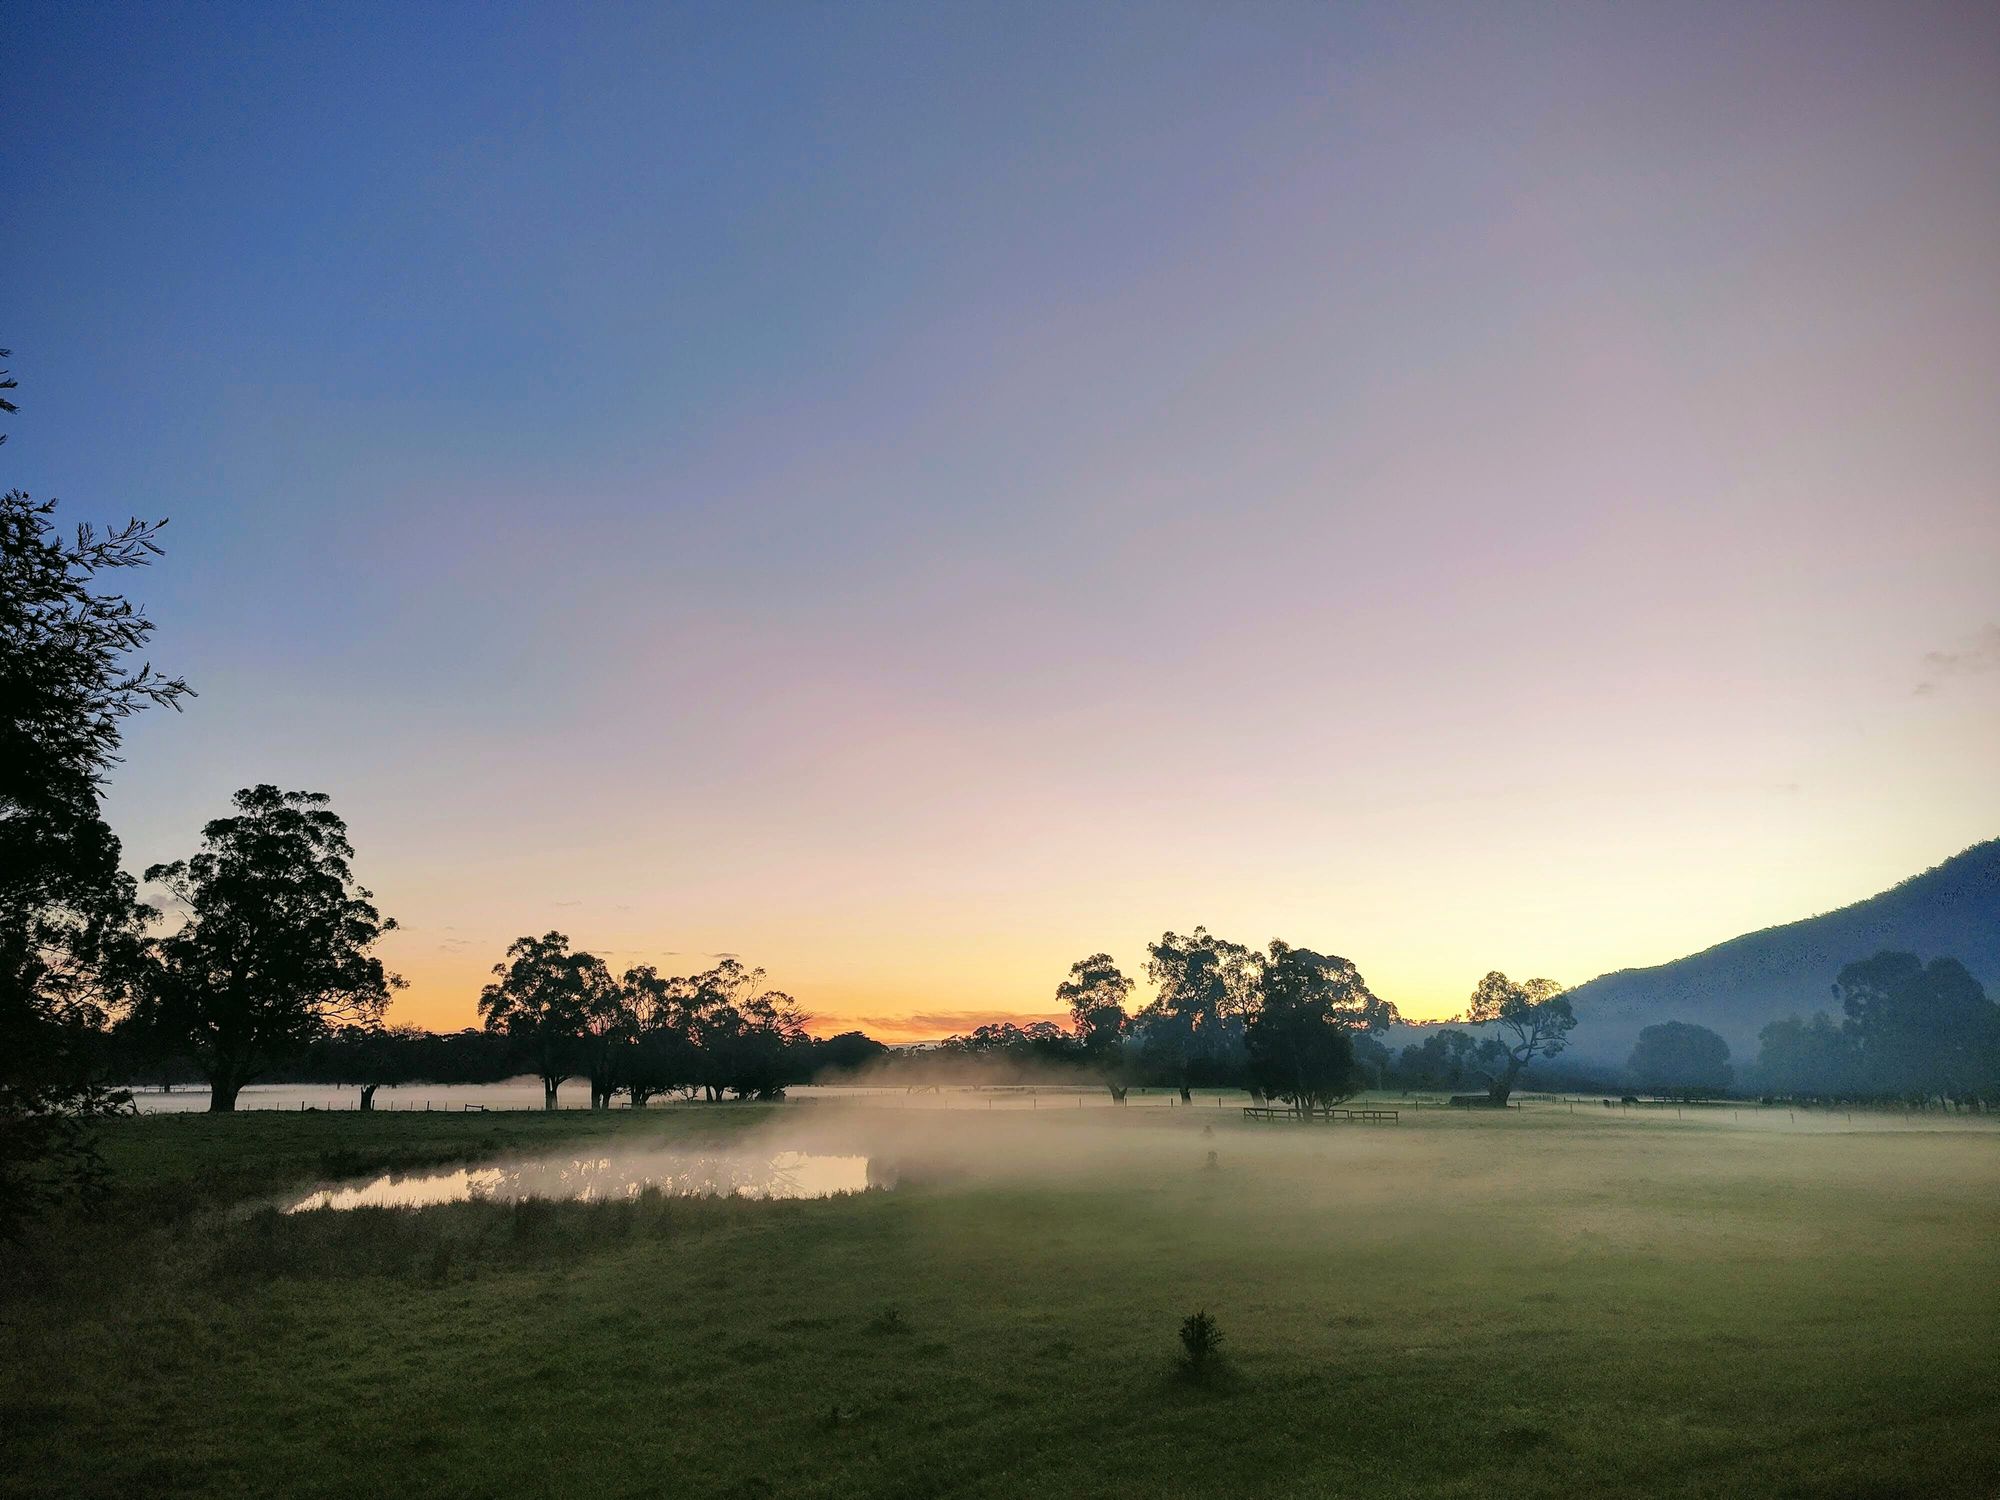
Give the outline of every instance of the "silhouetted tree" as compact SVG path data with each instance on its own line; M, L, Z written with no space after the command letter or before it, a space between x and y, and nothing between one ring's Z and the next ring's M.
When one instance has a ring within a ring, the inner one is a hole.
M1252 1080L1263 1094L1292 1102L1300 1111L1329 1106L1351 1096L1361 1087L1353 1051L1356 1034L1365 1034L1365 1017L1380 1013L1380 1005L1351 961L1274 941L1257 966L1258 1004L1246 1024L1244 1039Z
M1626 1067L1633 1084L1652 1093L1691 1099L1711 1097L1726 1091L1734 1080L1729 1060L1730 1050L1725 1039L1706 1027L1671 1020L1643 1028Z
M1184 1101L1191 1098L1191 1088L1204 1064L1214 1065L1229 1052L1232 1042L1240 1043L1244 1019L1256 1002L1253 956L1247 947L1215 937L1199 926L1185 938L1170 931L1149 946L1148 977L1156 986L1156 998L1135 1019L1146 1058L1177 1086Z
M639 1035L639 1018L629 1002L639 997L615 980L604 962L593 954L578 952L571 956L571 977L577 988L581 1020L581 1063L590 1087L590 1107L595 1110L609 1109L615 1092L626 1084L628 1054Z
M1067 978L1058 985L1055 999L1071 1013L1073 1032L1089 1065L1099 1074L1114 1101L1123 1104L1128 1092L1123 1063L1124 1040L1130 1021L1124 1005L1134 986L1107 954L1099 953L1073 963Z
M1454 1027L1444 1027L1426 1035L1421 1043L1406 1046L1398 1057L1397 1072L1404 1086L1426 1089L1455 1088L1462 1083L1476 1053L1478 1039L1470 1032Z
M1524 1069L1537 1057L1554 1057L1564 1050L1568 1033L1577 1021L1563 987L1552 980L1537 978L1518 985L1496 970L1482 979L1471 997L1465 1019L1472 1024L1493 1025L1499 1034L1481 1044L1482 1071L1489 1079L1489 1102L1505 1106Z
M201 849L190 859L149 867L145 879L165 885L185 914L179 930L156 941L141 1001L158 1032L185 1047L210 1081L212 1111L233 1111L240 1089L275 1060L295 1053L339 1024L377 1024L399 979L369 950L397 924L376 911L368 891L354 883L346 826L324 795L261 785L234 794L235 814L206 824Z
M813 1076L817 1079L828 1075L853 1074L885 1061L892 1056L891 1048L859 1031L850 1031L815 1041L812 1048Z
M571 952L567 935L552 930L540 938L522 936L509 945L504 960L493 967L494 981L484 987L477 1004L486 1029L512 1037L544 1087L545 1109L556 1110L559 1084L574 1074L581 1060L587 1023L586 1004L595 970L603 966L593 955Z
M413 1026L343 1026L315 1042L292 1064L275 1063L263 1076L273 1081L301 1081L356 1086L361 1090L361 1108L371 1109L378 1088L420 1082L447 1084L479 1084L503 1081L520 1071L514 1046L506 1036L472 1028L439 1035Z
M1794 1098L1841 1098L1859 1091L1859 1073L1855 1048L1851 1038L1823 1011L1806 1020L1796 1015L1767 1024L1760 1032L1759 1075L1771 1093Z
M127 599L102 587L103 574L145 565L161 553L155 539L164 522L132 522L101 536L85 525L67 539L56 528L53 502L36 502L18 489L0 497L0 1236L47 1204L102 1180L88 1125L95 1117L125 1107L126 1096L97 1077L98 1041L111 1009L125 1000L141 949L145 909L121 863L120 845L99 813L103 775L116 762L122 721L149 705L178 707L189 687L131 662L154 628ZM0 392L16 389L17 381L0 369ZM0 397L0 412L15 412L14 402Z
M698 1084L701 1072L690 1031L687 1003L692 988L687 980L661 976L653 965L643 965L628 969L621 979L624 1006L633 1029L625 1049L621 1080L634 1107L644 1107L652 1097L677 1089Z
M732 956L687 981L686 1007L689 1029L701 1067L701 1082L713 1100L731 1092L740 1098L773 1098L781 1096L786 1085L801 1080L811 1066L803 1017L795 1000L784 992L764 989L765 971L748 968Z
M1833 988L1846 1016L1843 1028L1856 1053L1864 1084L1870 1092L1913 1100L1934 1097L1963 1100L1993 1089L2000 1052L2000 1008L1988 1000L1981 986L1956 958L1938 958L1925 965L1915 954L1886 951L1843 968Z

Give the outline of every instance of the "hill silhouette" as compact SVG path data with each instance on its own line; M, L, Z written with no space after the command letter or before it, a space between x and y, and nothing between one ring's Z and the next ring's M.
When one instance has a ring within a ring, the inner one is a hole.
M1886 949L1913 952L1926 961L1945 955L1959 959L1992 994L2000 991L2000 838L1977 844L1875 896L1836 910L1738 937L1663 965L1609 972L1570 991L1579 1022L1565 1060L1622 1066L1643 1027L1672 1019L1702 1025L1724 1036L1738 1067L1756 1060L1759 1031L1773 1019L1837 1007L1829 989L1843 965ZM1422 1036L1425 1027L1385 1038L1393 1048Z

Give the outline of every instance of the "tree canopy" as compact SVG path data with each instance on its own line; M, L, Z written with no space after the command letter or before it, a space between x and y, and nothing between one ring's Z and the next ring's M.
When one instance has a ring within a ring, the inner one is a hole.
M1096 953L1073 964L1067 977L1057 987L1055 999L1069 1011L1075 1036L1086 1059L1104 1081L1114 1100L1123 1103L1129 1089L1124 1080L1123 1046L1130 1019L1125 1007L1134 985L1107 953Z
M146 1017L157 1034L187 1048L210 1080L212 1110L232 1111L241 1088L277 1058L298 1051L338 1026L379 1025L392 991L403 982L385 969L373 947L396 923L381 915L353 875L346 826L323 793L283 791L266 783L234 794L235 814L206 824L199 851L188 859L149 867L145 877L166 887L183 914L179 929L156 941L141 997Z
M1489 1080L1489 1100L1496 1105L1506 1104L1523 1071L1534 1059L1554 1057L1565 1049L1567 1033L1576 1026L1576 1017L1562 985L1542 977L1518 984L1497 970L1484 976L1470 998L1465 1018L1471 1024L1492 1026L1498 1034L1487 1039L1480 1053L1489 1065L1482 1068Z
M154 628L138 608L108 584L111 575L146 565L162 554L156 538L166 522L133 520L101 534L86 524L65 535L55 521L55 504L12 489L0 498L0 837L0 1234L9 1234L37 1207L101 1179L87 1124L100 1114L123 1107L125 1096L93 1075L94 1042L112 1007L124 1000L137 967L147 909L138 901L136 883L121 869L121 847L100 813L103 777L117 759L124 720L147 707L177 707L192 690L139 658ZM0 369L0 392L18 384ZM14 402L0 397L0 412L15 413Z
M1626 1068L1633 1084L1651 1093L1684 1098L1707 1098L1726 1092L1735 1077L1729 1062L1730 1050L1724 1037L1705 1027L1675 1020L1648 1026L1641 1031Z
M1226 1056L1233 1042L1240 1045L1245 1020L1256 1003L1254 954L1247 947L1215 936L1199 925L1186 937L1169 931L1148 948L1147 976L1156 987L1156 997L1136 1018L1146 1057L1152 1065L1173 1078L1185 1099L1201 1072Z
M1252 1081L1262 1093L1291 1102L1300 1109L1324 1108L1350 1096L1361 1087L1353 1050L1355 1034L1365 1034L1385 1012L1385 1005L1371 993L1355 965L1348 960L1273 940L1257 967L1257 1004L1247 1023L1244 1038Z

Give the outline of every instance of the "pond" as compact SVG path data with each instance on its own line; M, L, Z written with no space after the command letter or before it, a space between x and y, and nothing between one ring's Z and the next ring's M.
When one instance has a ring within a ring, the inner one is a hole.
M759 1153L703 1153L652 1151L586 1156L552 1156L453 1169L385 1174L369 1181L323 1186L282 1205L282 1212L369 1207L418 1207L477 1200L509 1202L525 1199L615 1201L653 1190L672 1196L737 1196L762 1199L812 1199L893 1186L894 1175L865 1156L784 1151Z

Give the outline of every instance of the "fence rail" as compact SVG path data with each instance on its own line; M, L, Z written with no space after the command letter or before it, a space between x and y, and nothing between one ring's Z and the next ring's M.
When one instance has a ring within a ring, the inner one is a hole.
M1359 1123L1399 1123L1399 1111L1395 1109L1328 1107L1255 1106L1244 1106L1242 1113L1247 1120L1288 1120L1310 1123L1354 1122Z

